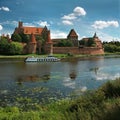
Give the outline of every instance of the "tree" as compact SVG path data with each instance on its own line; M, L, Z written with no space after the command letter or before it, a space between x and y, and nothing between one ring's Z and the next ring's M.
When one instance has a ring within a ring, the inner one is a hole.
M22 42L22 39L20 35L18 34L12 34L11 38L13 42L14 41L17 42Z
M120 52L120 42L118 41L113 41L109 42L103 42L104 50L106 52L112 52L110 53L116 52Z
M62 40L56 45L59 47L72 47L73 45L72 41L68 40Z
M17 42L11 42L9 46L9 54L11 55L22 54L23 51L23 47L21 43Z
M89 47L93 47L95 44L94 39L93 38L89 38L87 42L87 46Z
M86 41L84 40L80 40L79 43L80 45L85 46L86 45Z
M28 43L30 40L30 35L27 35L23 33L19 34L21 38L21 42L26 43Z
M8 53L9 49L8 51L9 45L8 40L6 38L2 37L1 36L0 45L0 54L5 55L3 54L8 54Z

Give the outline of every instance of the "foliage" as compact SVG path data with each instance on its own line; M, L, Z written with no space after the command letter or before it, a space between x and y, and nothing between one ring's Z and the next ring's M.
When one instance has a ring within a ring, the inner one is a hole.
M116 81L109 81L99 89L104 92L106 98L114 98L112 97L116 98L114 97L120 97L120 78L116 79Z
M22 40L20 41L24 43L28 43L30 40L30 35L27 35L23 33L19 34Z
M8 42L8 40L4 38L2 38L0 42L0 54L5 55L11 55L22 54L23 48L22 44L18 42Z
M9 46L9 54L11 55L22 54L23 48L22 44L17 42L11 42Z
M8 52L9 48L9 44L6 38L1 38L0 45L0 54L5 55L3 54L8 54L9 50Z
M82 46L80 45L87 47L94 47L95 45L95 43L94 38L89 38L86 40L83 39L79 41L79 45Z
M95 43L93 38L89 38L87 42L87 47L91 47L95 46Z
M23 33L19 34L14 33L14 35L13 33L11 37L12 41L18 42L21 42L28 43L30 39L30 36Z
M60 40L62 41L58 42L57 46L60 47L72 47L73 45L72 41L70 40Z
M22 42L22 39L20 35L18 34L12 34L11 38L13 42L14 41L17 42Z
M24 106L21 110L21 108L16 106L6 107L4 108L0 107L0 120L119 120L120 118L119 114L120 112L120 78L116 80L111 82L111 81L108 82L95 91L89 91L87 92L83 95L78 98L73 100L69 99L58 100L57 102L53 102L49 104L43 105L42 103L42 105L34 103L34 105L31 100L32 99L26 98L19 98L19 101L22 103L26 103L24 104L28 106Z
M120 42L118 41L112 41L110 42L103 42L104 50L106 52L115 53L116 52L120 52Z

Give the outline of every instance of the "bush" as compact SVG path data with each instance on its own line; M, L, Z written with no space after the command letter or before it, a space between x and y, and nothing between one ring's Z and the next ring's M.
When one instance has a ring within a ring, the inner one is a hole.
M119 78L114 81L109 81L104 85L100 88L104 93L106 98L119 97L120 97L120 78Z

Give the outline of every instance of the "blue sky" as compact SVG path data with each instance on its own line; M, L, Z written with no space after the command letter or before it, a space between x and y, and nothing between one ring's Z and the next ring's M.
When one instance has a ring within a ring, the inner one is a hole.
M84 37L91 37L96 32L99 38L103 41L107 41L118 40L120 41L120 0L0 0L0 34L12 34L13 32L15 27L17 27L18 21L23 21L25 27L26 26L30 26L43 27L46 25L51 31L51 37L54 38L63 38L67 37L68 34L71 29L75 29L75 30L78 34L80 39Z

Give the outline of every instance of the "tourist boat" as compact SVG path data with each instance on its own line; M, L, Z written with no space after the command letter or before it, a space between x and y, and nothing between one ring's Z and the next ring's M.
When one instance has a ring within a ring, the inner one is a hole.
M37 57L31 56L33 57L27 57L25 60L25 62L55 62L60 61L60 59L53 56L41 57Z

